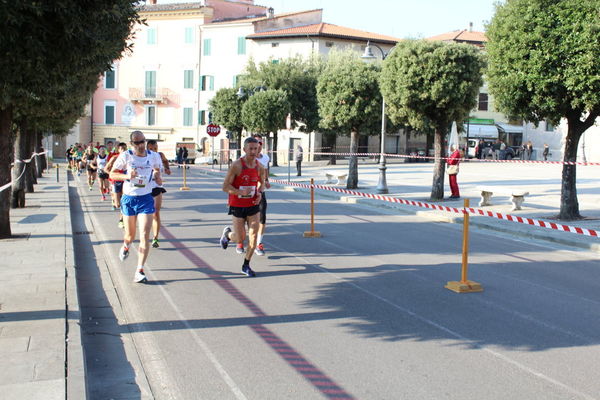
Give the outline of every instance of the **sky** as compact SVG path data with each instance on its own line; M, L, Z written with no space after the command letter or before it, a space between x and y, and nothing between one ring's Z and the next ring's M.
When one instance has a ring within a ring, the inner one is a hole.
M329 23L355 29L392 36L400 39L407 38L425 38L448 32L469 28L469 23L473 22L473 31L485 31L484 24L492 18L494 11L494 3L499 0L255 0L255 4L274 8L276 14L294 11L302 11L320 8L323 9L323 22ZM193 2L193 0L158 0L158 4L167 3Z
M473 31L485 31L484 24L492 18L494 11L494 3L498 0L256 0L254 4L273 7L276 14L285 12L307 10L318 8L323 8L323 22L339 25L370 32L383 34L399 38L424 38L451 31L469 28L469 22L473 22Z

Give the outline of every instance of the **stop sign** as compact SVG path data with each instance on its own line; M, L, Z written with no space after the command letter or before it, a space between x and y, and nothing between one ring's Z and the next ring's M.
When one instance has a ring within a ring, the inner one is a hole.
M220 126L214 124L211 124L207 125L207 134L210 136L214 137L219 135L221 130L220 127Z

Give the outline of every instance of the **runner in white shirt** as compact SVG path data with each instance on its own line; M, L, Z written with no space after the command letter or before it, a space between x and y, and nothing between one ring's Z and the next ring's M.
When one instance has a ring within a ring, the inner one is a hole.
M141 131L133 131L130 136L131 144L134 150L128 150L120 154L114 164L109 177L115 180L124 180L123 189L123 195L121 201L121 211L124 216L125 225L124 242L119 253L119 258L123 261L128 257L130 243L135 240L136 228L136 222L139 223L140 235L138 254L138 264L133 282L143 282L147 281L144 271L144 267L149 251L148 243L153 217L155 211L154 200L151 194L153 186L150 181L155 180L157 184L161 185L162 181L160 173L160 158L153 152L146 150L146 141L144 135ZM125 169L126 173L120 173L116 171Z
M159 248L159 242L158 238L161 226L160 211L162 205L163 193L167 192L162 185L158 185L154 179L152 183L153 188L151 193L154 199L155 205L155 213L153 218L152 229L153 236L152 237L152 248ZM162 152L158 152L158 144L156 140L149 140L147 143L147 148L155 154L160 160L160 172L161 178L164 174L171 175L169 163L166 157Z
M266 193L263 191L260 204L260 224L258 229L257 242L258 244L255 250L255 254L259 256L264 256L265 252L263 242L263 240L266 222L266 214L267 206ZM262 152L263 142L263 138L259 135L253 135L258 141L259 146L258 151L258 155L256 158L266 170L265 177L265 190L271 187L269 180L269 167L270 157Z

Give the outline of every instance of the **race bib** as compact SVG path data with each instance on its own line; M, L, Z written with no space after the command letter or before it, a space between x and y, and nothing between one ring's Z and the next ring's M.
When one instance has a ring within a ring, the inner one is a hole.
M238 195L239 198L252 198L255 196L256 192L256 186L240 186L239 189L241 190L250 189L250 193L247 195Z
M148 177L145 175L138 175L131 180L134 187L142 188L145 187L147 182L148 182Z

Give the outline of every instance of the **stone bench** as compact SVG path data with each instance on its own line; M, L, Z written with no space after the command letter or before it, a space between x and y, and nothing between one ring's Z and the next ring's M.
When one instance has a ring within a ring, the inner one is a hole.
M325 175L327 180L326 180L325 184L331 184L335 183L338 185L343 186L341 185L346 185L347 177L347 172L341 171L325 171L324 174Z
M481 192L481 200L479 203L479 207L491 205L491 199L494 194L502 195L511 196L511 201L513 204L511 211L517 210L521 210L521 206L524 201L525 196L529 195L529 192L519 189L503 187L490 186L486 187L477 187L477 190Z

